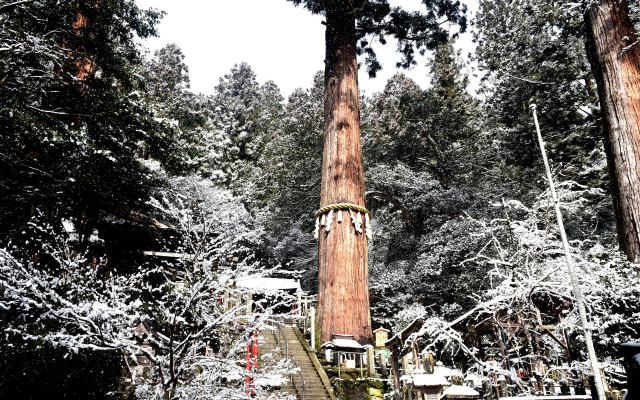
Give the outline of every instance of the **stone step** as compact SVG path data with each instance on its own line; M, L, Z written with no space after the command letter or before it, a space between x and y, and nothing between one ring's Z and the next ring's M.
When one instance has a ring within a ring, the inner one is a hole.
M327 394L326 389L316 388L305 388L304 393L308 395L311 394L315 394L319 395L323 394L325 395ZM300 389L300 393L302 393L302 388L301 384L298 388Z
M321 383L310 383L305 380L304 382L307 389L321 390L326 391L326 390L324 387ZM297 385L301 386L302 385L302 381L300 380L294 379L294 381Z
M304 393L306 398L308 398L311 396L324 396L324 398L328 398L326 391L309 391L305 390ZM302 393L302 391L299 392Z
M305 387L309 388L326 390L322 384L320 383L315 383L315 384L307 382L305 381ZM300 385L303 383L300 381L296 381L295 380L296 384Z
M304 398L306 400L317 400L315 399L322 400L326 400L330 398L326 393L305 393ZM299 394L298 398L302 399L303 397Z
M324 390L326 390L322 384L320 383L310 383L305 380L305 387L312 388L320 388ZM294 380L297 384L301 384L302 382L299 380Z
M321 385L312 385L306 384L304 385L306 389L306 390L315 391L321 391L325 392L327 390ZM302 387L302 383L298 381L296 387Z
M304 397L305 400L328 400L330 397L327 395L317 394L319 395L313 394L306 394Z
M321 389L306 388L305 387L304 392L306 395L327 395L327 393L325 389ZM302 389L300 385L300 393L302 393Z
M324 386L318 385L311 385L305 384L304 387L305 387L307 391L317 391L326 392L326 388L325 390ZM302 383L301 382L297 382L297 386L296 387L300 388L302 387Z

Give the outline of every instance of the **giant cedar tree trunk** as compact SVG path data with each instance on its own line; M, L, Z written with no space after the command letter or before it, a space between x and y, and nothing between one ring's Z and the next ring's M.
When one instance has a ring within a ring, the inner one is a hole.
M587 49L594 74L597 82L605 132L605 146L609 163L620 245L631 261L640 262L640 44L629 46L638 39L629 16L626 0L602 0L600 5L592 7L585 16L587 21L588 36Z
M355 18L349 7L348 1L334 1L326 14L326 38L324 126L324 141L322 165L321 206L338 203L351 203L364 206L364 177L361 153L360 132L360 111L357 72ZM319 238L319 275L318 320L322 341L331 340L331 333L353 334L360 343L372 341L369 302L367 258L367 240L365 235L356 233L347 215L343 223L334 223L330 232L321 231Z

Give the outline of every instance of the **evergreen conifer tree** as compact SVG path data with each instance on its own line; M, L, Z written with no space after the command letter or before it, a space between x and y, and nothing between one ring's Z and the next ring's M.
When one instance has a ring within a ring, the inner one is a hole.
M434 48L449 36L442 22L459 23L463 29L466 23L461 2L448 0L425 0L426 12L409 12L398 7L392 9L387 0L368 1L364 0L335 1L330 0L291 0L296 4L302 4L312 12L324 15L326 28L325 41L326 48L325 69L323 157L320 206L324 207L346 202L361 207L365 206L364 174L361 156L360 129L360 101L357 83L358 70L357 55L363 52L367 54L365 61L369 73L374 75L381 67L368 39L372 37L384 43L388 35L397 39L403 58L399 65L409 67L415 63L415 52ZM372 333L370 321L366 237L356 234L347 219L346 223L337 224L331 232L322 232L319 237L319 283L318 316L322 341L330 340L332 333L352 333L360 342L370 342Z
M137 72L142 60L133 36L144 38L155 34L155 25L161 16L160 12L140 10L132 0L105 2L65 2L39 0L14 2L0 8L0 76L0 130L2 134L0 142L0 229L4 240L10 239L13 232L21 232L30 217L39 209L44 218L60 229L60 217L66 217L74 220L83 241L89 237L102 215L111 214L127 218L132 210L140 209L154 180L139 159L146 152L160 154L171 144L171 138L153 120L141 95L141 86Z

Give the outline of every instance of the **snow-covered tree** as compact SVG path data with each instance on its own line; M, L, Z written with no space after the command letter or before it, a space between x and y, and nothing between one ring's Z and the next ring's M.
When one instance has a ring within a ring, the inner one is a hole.
M566 173L585 183L589 180L601 180L606 170L593 170L590 175L577 177L585 163L597 163L599 159L604 159L604 153L598 133L599 126L596 85L591 75L580 30L582 25L581 16L567 11L568 5L562 2L543 2L532 0L512 1L481 1L474 34L477 44L476 54L485 85L484 92L487 98L485 111L490 119L500 123L504 130L494 132L504 148L503 156L509 164L523 168L540 163L534 136L531 132L531 118L528 105L534 101L540 111L540 121L548 139L548 150L552 159L561 164Z
M171 133L172 146L157 156L162 160L166 169L175 174L182 174L202 170L206 157L204 141L211 112L208 108L208 99L204 96L190 91L190 80L182 51L176 44L170 44L154 52L154 57L144 63L143 70L145 81L145 94L156 121L165 129Z
M141 63L140 51L134 36L145 38L156 34L155 26L161 15L159 11L138 9L134 1L122 0L107 3L97 2L63 2L40 0L34 1L1 2L0 11L0 129L3 133L0 142L0 211L0 229L4 240L22 231L34 208L40 208L51 224L63 217L73 219L80 229L89 233L98 225L102 211L122 215L142 205L153 181L137 158L145 147L155 153L163 153L170 141L154 122L141 95L137 69Z
M557 230L552 217L552 206L546 193L529 207L514 199L492 205L503 210L505 217L488 220L479 220L468 217L470 223L479 227L477 233L486 239L485 245L474 255L461 263L466 269L477 265L486 270L486 290L477 293L475 304L447 321L434 316L426 321L422 331L416 337L423 345L439 350L443 358L461 361L489 369L493 367L482 362L487 354L498 349L498 368L508 374L511 367L530 369L535 362L542 361L548 366L574 362L575 366L588 372L584 342L569 276ZM592 235L571 241L573 255L578 262L579 274L597 350L606 365L614 365L619 369L617 349L619 344L637 337L640 327L637 322L640 314L640 288L637 284L640 275L615 248L615 242ZM569 219L582 218L599 207L594 199L606 197L606 193L599 189L582 186L574 182L563 182L559 190L563 211Z
M158 194L150 203L177 238L171 249L178 256L170 261L150 262L125 275L116 274L107 263L91 262L72 249L67 241L54 235L50 226L31 225L42 262L14 256L11 248L0 251L0 311L5 342L27 342L53 345L71 352L86 350L118 353L133 372L131 378L138 398L229 398L244 396L244 369L240 367L250 335L274 321L275 308L295 300L284 293L269 293L278 302L256 301L252 309L240 300L248 295L247 289L236 287L234 281L245 276L266 276L276 273L275 269L260 264L253 253L259 230L237 198L197 178L184 178L174 182L173 189ZM288 366L281 364L260 372L265 374L284 373ZM143 374L137 364L149 367Z
M282 98L276 85L272 82L268 82L261 86L258 82L255 73L246 62L234 66L228 74L221 78L211 99L212 114L205 140L205 149L208 159L204 173L222 182L236 184L235 188L242 189L243 184L248 184L246 177L263 151L266 144L276 136L278 121L282 112Z

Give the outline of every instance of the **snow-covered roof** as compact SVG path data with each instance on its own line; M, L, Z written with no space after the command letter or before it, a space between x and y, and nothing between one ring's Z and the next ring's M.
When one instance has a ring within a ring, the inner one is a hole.
M443 366L441 362L438 362L438 363L434 369L434 374L443 376L449 378L447 377L454 376L463 376L462 372L458 371L460 370L453 369Z
M373 330L373 333L375 333L379 331L389 332L391 331L382 327L380 327L378 328Z
M446 386L450 385L450 384L445 377L441 375L421 373L422 374L414 374L409 376L414 386L419 387L427 387Z
M334 347L338 350L343 349L354 349L358 351L364 351L364 346L359 343L355 340L353 335L343 334L332 334L332 340L324 343L321 347Z
M343 338L334 338L332 341L333 345L334 343L335 348L341 348L360 349L364 350L364 346L363 346L353 339Z
M261 290L265 291L270 290L301 290L300 283L294 279L278 278L270 278L259 276L247 276L236 280L236 287L257 290Z
M443 396L453 396L451 397L460 396L472 397L479 398L479 392L468 386L464 385L452 385L443 392Z

